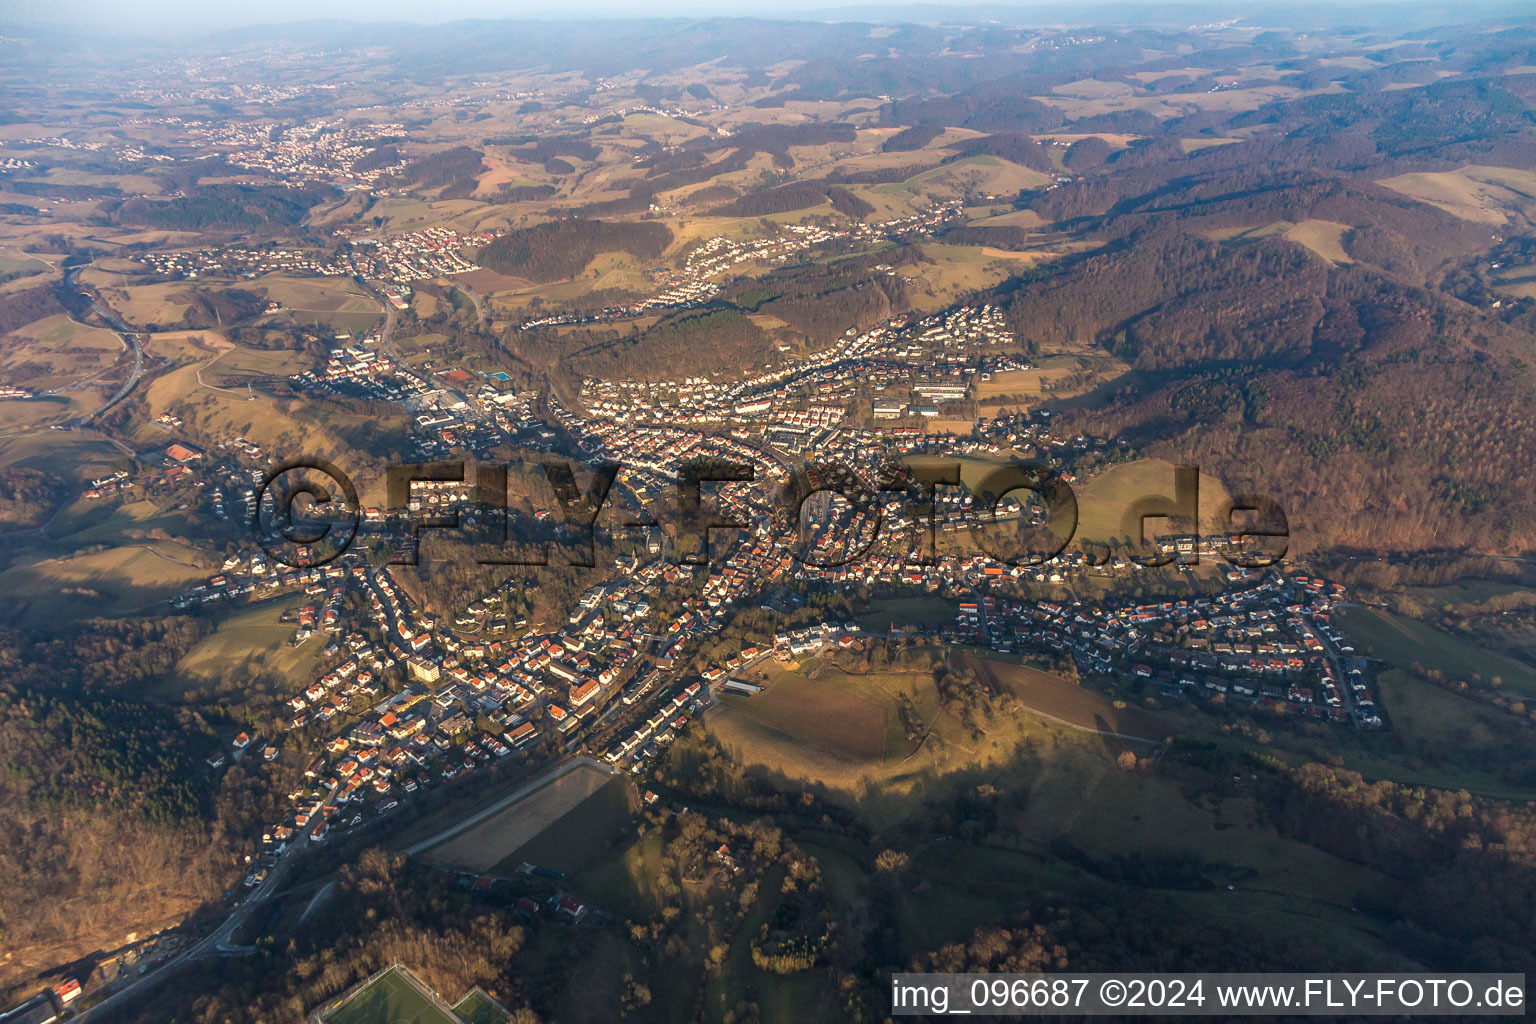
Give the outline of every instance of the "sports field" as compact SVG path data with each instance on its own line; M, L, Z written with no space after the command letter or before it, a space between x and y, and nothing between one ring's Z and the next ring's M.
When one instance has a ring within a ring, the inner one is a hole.
M503 1007L477 986L464 996L452 1009L465 1024L508 1024L510 1016Z
M343 999L336 1007L319 1015L322 1024L462 1024L461 1019L403 968L395 965Z

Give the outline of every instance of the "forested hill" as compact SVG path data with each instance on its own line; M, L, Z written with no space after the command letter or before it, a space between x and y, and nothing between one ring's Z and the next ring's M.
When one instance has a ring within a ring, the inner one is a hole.
M622 222L573 218L553 221L509 232L481 249L479 259L481 264L497 272L542 283L574 277L600 252L624 252L644 261L658 258L673 241L672 231L662 224L648 221Z

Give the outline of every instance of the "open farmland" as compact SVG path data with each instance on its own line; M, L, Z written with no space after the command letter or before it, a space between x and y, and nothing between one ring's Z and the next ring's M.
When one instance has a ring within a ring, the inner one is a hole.
M166 600L191 582L207 577L211 561L205 553L176 542L162 541L136 545L127 545L15 566L0 574L0 586L9 597L6 608L14 619L35 625L98 614L122 614L147 610Z
M1145 498L1166 498L1171 504L1174 494L1174 466L1157 458L1112 467L1083 485L1074 485L1078 503L1078 539L1095 542L1132 541L1138 539L1125 531L1125 516L1135 503ZM1202 536L1218 533L1230 528L1217 514L1230 498L1220 480L1202 472L1199 480L1198 523ZM1149 519L1146 524L1148 539L1161 533L1179 532L1165 519Z
M601 789L610 776L586 764L579 764L575 768L536 784L537 788L428 851L427 856L436 862L472 871L487 871L494 867Z
M1536 170L1472 165L1453 171L1408 173L1378 180L1379 184L1414 199L1433 205L1462 219L1492 225L1502 225L1515 220L1530 224L1536 217Z
M1013 696L1028 709L1051 719L1089 732L1110 733L1152 741L1160 742L1177 730L1176 724L1157 715L1135 708L1117 707L1099 695L1058 676L1023 665L995 659L966 656L962 663L973 669L981 679L1003 693Z
M87 382L116 364L125 349L122 340L112 331L80 324L61 312L11 332L0 343L0 383L23 386L34 389L56 389Z

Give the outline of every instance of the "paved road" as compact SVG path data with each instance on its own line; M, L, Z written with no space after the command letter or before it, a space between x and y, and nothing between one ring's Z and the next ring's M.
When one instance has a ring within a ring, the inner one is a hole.
M258 907L264 905L296 862L301 851L308 847L310 836L325 818L323 808L333 803L333 796L329 795L315 804L305 828L295 834L287 849L269 869L264 880L240 900L223 923L205 938L103 1000L81 1011L74 1019L83 1020L88 1017L102 1016L132 999L148 992L153 986L179 969L211 957L241 955L253 951L253 947L236 946L230 942Z
M79 289L76 280L79 268L74 266L65 271L63 286L66 290L73 291L90 301L92 311L116 331L127 346L131 349L133 356L132 370L122 385L105 404L93 412L71 422L69 426L82 426L112 409L129 395L142 375L143 365L143 351L138 334L124 323L93 294Z
M473 302L478 320L483 324L491 318L485 308L483 298L473 289L455 279L449 278L450 284L466 295Z

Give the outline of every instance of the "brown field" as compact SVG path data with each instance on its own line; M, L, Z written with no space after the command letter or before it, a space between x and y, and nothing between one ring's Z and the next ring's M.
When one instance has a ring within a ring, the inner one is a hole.
M941 243L929 243L921 246L927 261L904 265L897 271L914 285L911 301L914 308L926 312L942 309L967 292L992 286L1017 273L1056 257L1057 253L1048 251L1005 252L987 247L950 245Z
M1028 666L967 655L957 659L975 671L979 678L1000 690L1011 694L1033 711L1059 722L1094 732L1109 732L1161 742L1175 730L1172 724L1149 712L1133 707L1118 709L1098 694L1080 687L1065 679Z
M35 626L88 615L121 614L140 610L172 596L192 581L206 578L214 565L204 553L174 541L158 541L151 543L124 546L17 566L0 573L0 585L8 596L8 614Z
M116 276L90 270L81 272L81 280L96 286L109 306L130 326L169 326L181 323L190 307L190 296L195 285L184 282L167 282L143 285L122 286Z
M1147 496L1166 496L1171 500L1173 493L1173 465L1160 459L1148 459L1116 466L1097 476L1085 485L1075 485L1079 515L1077 537L1083 540L1104 542L1123 537L1123 517L1134 502ZM1202 471L1199 483L1198 512L1202 534L1218 533L1229 526L1220 521L1218 514L1229 495L1219 479ZM1145 526L1149 537L1172 531L1166 520L1150 519Z
M1204 233L1214 240L1238 245L1277 235L1307 248L1319 256L1337 264L1353 263L1343 247L1344 234L1352 229L1350 225L1319 219L1308 219L1300 222L1277 221L1255 226L1218 228Z
M1014 226L1028 228L1040 227L1044 222L1040 215L1033 210L1024 209L977 218L969 222L972 226Z
M1536 171L1474 165L1447 172L1410 173L1379 180L1377 183L1416 200L1430 204L1463 219L1485 224L1530 223L1536 216Z
M40 428L92 413L105 403L106 395L100 390L88 389L57 395L29 399L0 401L0 437L9 437L32 432Z
M607 773L585 764L581 764L495 814L428 851L428 858L439 863L471 871L486 871L493 867L596 792L611 778Z
M1298 223L1284 232L1283 237L1304 246L1321 257L1335 263L1345 264L1353 262L1343 248L1343 234L1351 229L1349 225L1318 219L1309 219Z
M880 762L888 756L885 705L850 688L834 687L794 673L784 673L773 680L766 692L747 699L726 698L730 713L750 721L755 728L793 737L796 742L812 748L821 754L848 763Z
M1506 266L1492 273L1494 286L1500 293L1526 299L1536 298L1536 265L1515 266Z
M980 403L1013 406L1048 397L1069 398L1089 390L1104 381L1119 377L1130 371L1127 363L1103 354L1079 355L1072 353L1059 353L1044 357L1038 366L1027 369L994 374L991 380L975 382L975 396ZM1068 385L1066 381L1078 374L1086 374Z
M1117 82L1109 82L1088 78L1053 87L1051 91L1056 95L1082 99L1124 98L1134 95L1136 90L1128 84Z
M955 435L968 435L975 429L975 420L960 418L937 417L937 418L922 420L924 431L935 433L945 433Z
M34 322L6 335L0 347L0 382L41 389L62 387L109 368L118 362L124 348L123 341L111 330L82 325L61 313Z
M305 603L297 597L240 607L219 618L214 631L203 638L181 658L174 669L154 683L154 692L161 697L177 697L190 690L205 689L218 690L236 680L247 681L261 679L264 684L312 676L322 662L325 641L314 637L297 649L290 644L295 628L293 624L279 621L283 610Z
M1184 138L1179 140L1180 147L1185 153L1189 153L1208 148L1236 143L1244 140L1236 138L1216 137L1218 138Z
M366 293L350 278L301 278L274 274L259 278L253 283L266 290L268 297L282 304L285 309L303 313L364 313L377 315L381 312L379 302Z
M1098 133L1054 133L1036 136L1036 138L1056 141L1068 146L1083 139L1090 138L1098 138L1119 149L1128 148L1129 144L1141 137L1136 134L1100 132Z

